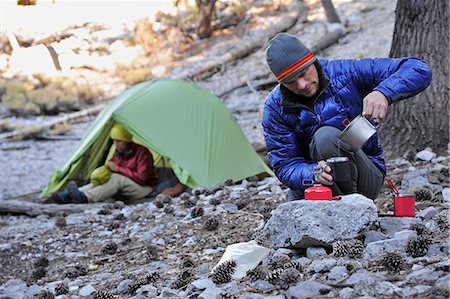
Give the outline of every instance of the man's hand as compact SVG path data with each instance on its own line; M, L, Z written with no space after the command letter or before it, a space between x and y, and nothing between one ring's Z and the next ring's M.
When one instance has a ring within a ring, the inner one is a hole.
M119 166L113 162L112 161L108 161L110 162L107 162L107 165L109 169L113 172L117 172L119 168Z
M320 183L323 185L327 185L329 186L333 185L333 178L331 174L330 175L331 169L331 168L325 161L321 160L322 161L319 161L317 166L314 167L317 169L319 168L322 169L322 170L319 176Z
M373 91L366 96L363 100L363 108L362 115L370 119L377 119L381 120L385 118L387 111L388 105L388 101L384 94L378 91Z

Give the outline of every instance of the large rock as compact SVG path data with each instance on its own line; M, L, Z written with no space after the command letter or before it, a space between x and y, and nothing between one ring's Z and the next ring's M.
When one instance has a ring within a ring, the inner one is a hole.
M334 241L341 240L352 239L371 222L377 221L378 217L377 213L377 209L373 201L360 194L344 195L340 201L313 201L305 200L288 202L280 205L276 210L272 211L272 216L266 224L264 228L264 232L275 248L288 247L300 248L330 246Z

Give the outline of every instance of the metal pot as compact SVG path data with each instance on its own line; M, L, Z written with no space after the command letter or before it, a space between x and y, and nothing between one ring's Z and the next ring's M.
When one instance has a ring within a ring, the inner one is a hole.
M377 129L380 125L374 126L365 116L359 115L353 119L349 124L349 119L345 118L342 123L347 127L340 133L340 140L341 140L350 146L353 150L357 151L375 134Z

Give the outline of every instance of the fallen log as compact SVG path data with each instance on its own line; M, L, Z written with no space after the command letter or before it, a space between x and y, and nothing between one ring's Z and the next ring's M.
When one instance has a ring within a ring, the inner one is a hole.
M87 204L43 204L25 201L17 200L0 200L0 215L6 214L19 215L25 215L29 216L34 217L45 214L51 216L55 216L62 213L69 214L80 213L86 210L94 208L101 207L105 203Z
M59 124L66 122L76 122L77 120L81 120L87 117L97 115L107 104L103 103L96 106L89 108L85 110L79 111L73 113L62 115L62 116L44 123L44 124L38 126L34 125L31 127L26 127L10 132L0 134L0 140L5 139L12 139L32 133L33 133L35 136L36 132L41 132L44 130L49 129Z
M228 51L224 54L218 57L202 59L193 63L183 65L182 70L175 70L172 74L171 78L178 79L191 79L195 77L198 79L200 74L205 73L212 69L221 67L225 63L233 61L246 55L255 49L263 47L268 40L279 32L286 31L297 23L306 20L307 12L307 6L301 1L293 1L287 8L287 13L282 17L278 23L274 24L269 24L265 30L258 29L252 34L248 34L246 38L247 42L235 45ZM192 60L198 60L192 58Z

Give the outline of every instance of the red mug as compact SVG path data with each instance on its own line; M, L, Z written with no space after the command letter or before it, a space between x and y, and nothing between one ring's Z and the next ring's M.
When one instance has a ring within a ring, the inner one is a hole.
M391 188L394 193L394 216L399 217L415 217L416 213L415 205L416 199L414 195L401 195L395 186L394 182L390 179L386 177L386 181Z
M395 195L394 198L394 216L399 217L415 217L416 213L415 205L416 199L414 195Z

